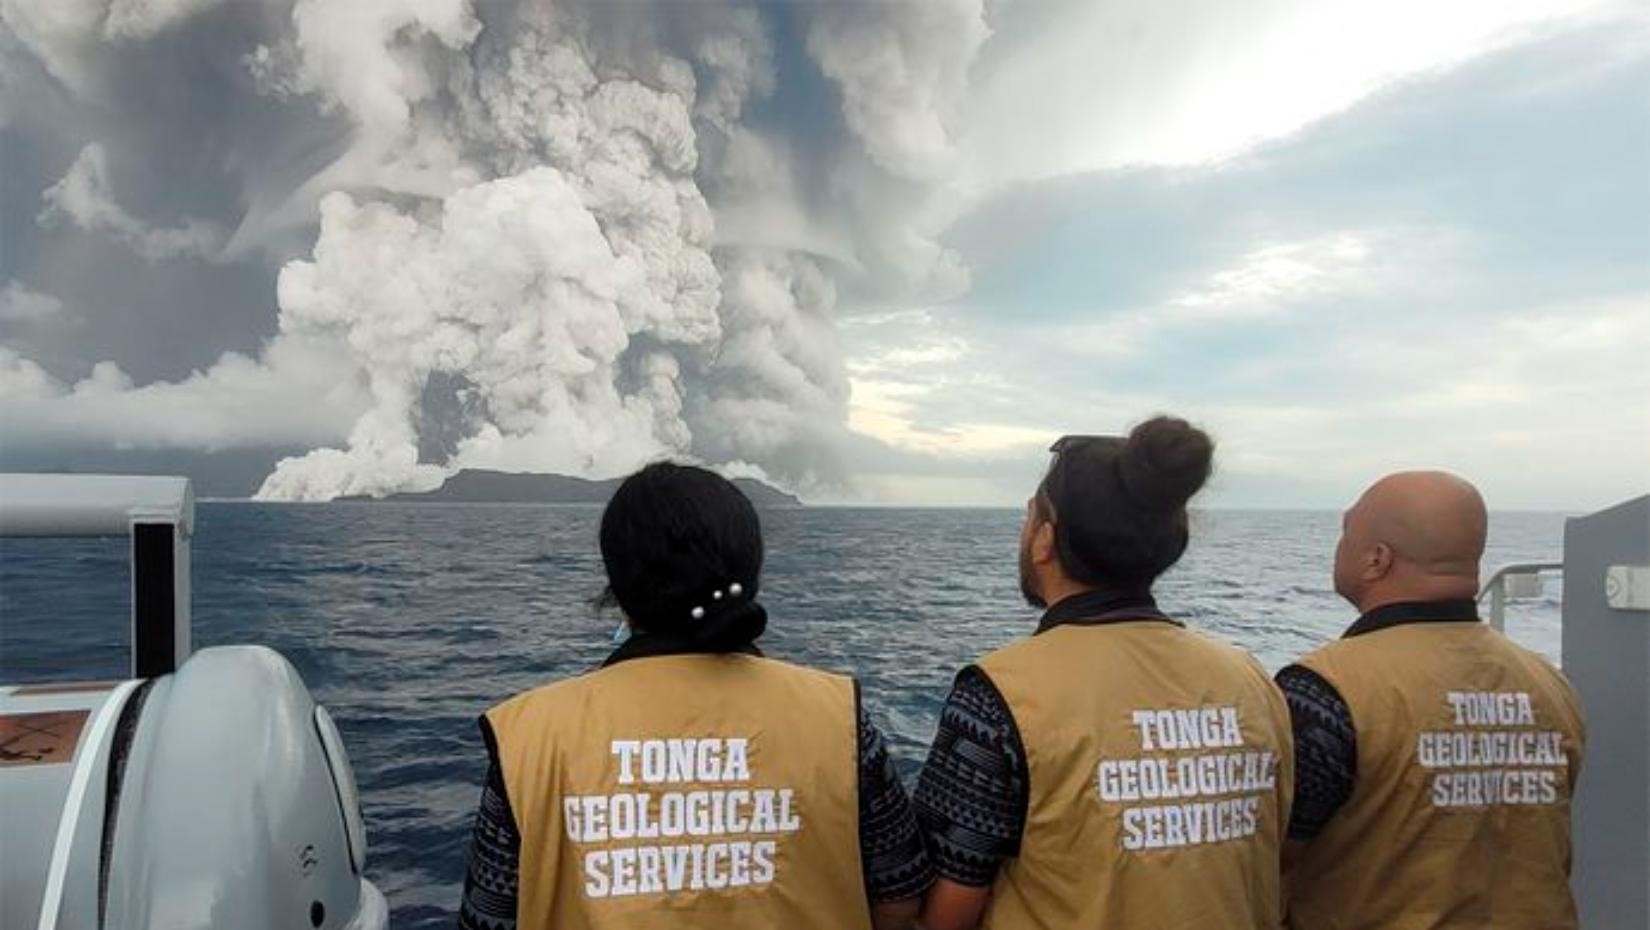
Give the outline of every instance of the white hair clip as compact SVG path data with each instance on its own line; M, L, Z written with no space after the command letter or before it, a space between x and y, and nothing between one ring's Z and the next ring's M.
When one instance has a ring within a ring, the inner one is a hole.
M740 598L744 592L744 586L738 582L732 582L725 591L720 589L714 590L711 595L713 601L721 601L725 598ZM689 613L693 620L702 620L706 614L706 609L702 606L694 606Z

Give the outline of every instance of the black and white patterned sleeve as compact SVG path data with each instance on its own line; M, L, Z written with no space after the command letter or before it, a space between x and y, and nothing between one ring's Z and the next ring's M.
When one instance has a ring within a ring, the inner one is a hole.
M1302 666L1292 665L1279 671L1275 679L1286 699L1290 711L1295 747L1295 792L1288 833L1290 840L1307 841L1316 837L1351 795L1356 777L1356 735L1350 709L1336 689L1318 674Z
M1010 710L984 673L972 667L960 673L942 710L938 730L918 782L914 801L939 876L975 888L991 885L1003 860L1018 856L1026 815L1029 779L1022 744Z
M861 857L868 900L874 903L900 901L921 896L933 882L934 873L916 817L883 736L862 706L858 713L859 812Z
M473 828L469 867L465 881L458 923L459 930L515 930L517 923L520 837L507 794L490 732L483 719L482 728L492 757Z

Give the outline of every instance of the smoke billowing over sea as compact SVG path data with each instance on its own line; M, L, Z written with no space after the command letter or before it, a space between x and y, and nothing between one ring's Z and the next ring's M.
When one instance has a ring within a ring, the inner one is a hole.
M197 364L183 355L149 373L105 361L74 383L52 374L52 345L0 344L8 434L70 443L92 435L124 447L218 450L273 444L307 450L279 461L257 496L299 501L430 488L461 467L611 476L668 453L807 489L838 484L849 386L834 322L845 308L886 300L941 300L967 287L967 269L939 242L931 203L955 172L955 117L968 66L989 33L983 0L891 3L595 2L588 0L0 0L0 130L10 134L7 204L38 198L26 221L44 232L25 258L38 269L91 277L118 291L135 268L156 288L210 305L199 324L205 342L229 316L255 317L252 337ZM0 301L0 314L17 321L65 312L60 301L11 283ZM68 169L33 193L24 181L53 163ZM70 250L89 236L99 243L92 256Z

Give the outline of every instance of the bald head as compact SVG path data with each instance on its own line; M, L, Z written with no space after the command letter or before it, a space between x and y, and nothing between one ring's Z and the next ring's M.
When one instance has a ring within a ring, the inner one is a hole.
M1482 497L1470 483L1454 475L1438 471L1412 471L1388 475L1371 486L1345 514L1342 537L1336 553L1335 589L1363 610L1398 601L1473 598L1477 595L1479 567L1485 544L1488 517Z

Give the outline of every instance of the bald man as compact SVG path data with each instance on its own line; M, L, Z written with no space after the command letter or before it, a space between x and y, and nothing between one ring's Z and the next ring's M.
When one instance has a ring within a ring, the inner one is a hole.
M1381 478L1345 513L1334 565L1334 588L1362 614L1341 637L1276 676L1290 706L1297 753L1296 790L1284 856L1288 925L1296 930L1537 930L1561 930L1578 926L1570 888L1570 803L1583 752L1584 729L1577 697L1556 668L1478 620L1476 598L1487 524L1485 505L1475 488L1461 478L1441 472L1405 472Z

